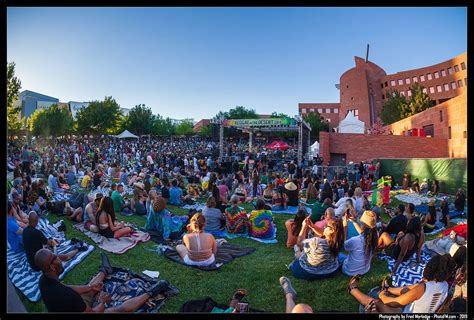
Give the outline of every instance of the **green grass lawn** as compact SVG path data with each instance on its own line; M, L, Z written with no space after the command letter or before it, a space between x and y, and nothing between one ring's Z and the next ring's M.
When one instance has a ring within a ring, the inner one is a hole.
M258 248L254 253L237 259L215 271L202 271L175 263L151 250L157 245L151 241L139 244L122 255L107 254L113 266L128 268L135 272L140 273L145 270L155 270L160 272L160 278L165 279L180 289L180 293L167 301L159 312L176 313L184 302L193 299L199 299L209 296L219 303L226 303L237 288L246 288L248 292L247 299L252 308L273 312L285 312L285 300L278 278L283 275L289 277L298 294L297 303L308 303L315 311L358 312L358 303L345 291L350 278L340 272L332 278L310 282L293 278L286 266L293 260L294 250L286 248L286 231L284 222L292 216L275 214L274 219L277 229L278 244L264 244L248 239L227 239L230 243ZM63 282L72 285L85 284L96 274L100 264L100 249L96 248L86 259L67 274ZM369 273L363 276L360 285L362 291L366 292L379 284L388 271L386 263L374 258ZM74 228L71 222L61 217L67 223L66 238L75 237L93 245L92 240ZM31 303L17 290L18 294L29 312L47 312L42 300L37 303ZM140 226L145 226L146 216L118 217ZM169 205L170 211L179 214L186 214L185 210ZM51 215L47 218L53 223L61 218ZM393 197L390 205L394 207L399 204ZM246 204L245 208L251 211L251 205ZM386 215L383 220L389 220Z

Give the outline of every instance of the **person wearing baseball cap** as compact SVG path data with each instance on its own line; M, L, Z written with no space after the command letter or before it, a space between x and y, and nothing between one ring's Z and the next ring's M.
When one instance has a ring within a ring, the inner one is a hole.
M377 248L378 240L378 233L376 227L377 220L376 215L373 211L365 210L360 218L360 223L358 223L360 234L345 241L344 244L344 248L348 253L347 257L343 254L339 254L339 259L343 261L342 268L342 272L347 275L352 276L359 274L362 275L368 272L370 269L372 257ZM348 213L343 215L343 224L345 232L347 232L347 228L349 217Z

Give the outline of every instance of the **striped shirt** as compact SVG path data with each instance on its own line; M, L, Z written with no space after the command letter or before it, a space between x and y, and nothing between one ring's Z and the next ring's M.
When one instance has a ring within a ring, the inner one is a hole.
M308 272L314 274L328 274L333 272L338 269L339 265L337 258L331 254L328 242L324 239L317 237L313 237L313 238L302 240L303 248L303 253L299 259L301 267Z

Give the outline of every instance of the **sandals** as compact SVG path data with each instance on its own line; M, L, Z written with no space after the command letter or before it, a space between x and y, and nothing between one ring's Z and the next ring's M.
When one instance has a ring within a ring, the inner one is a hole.
M392 279L391 275L386 275L382 281L381 287L382 289L382 291L386 291L391 287L393 286Z
M243 288L240 288L236 290L231 299L232 300L238 300L239 302L246 296L247 292L247 290Z
M357 274L350 279L349 284L347 288L347 292L350 294L352 290L358 288L358 285L357 285L359 281L362 276L363 275Z

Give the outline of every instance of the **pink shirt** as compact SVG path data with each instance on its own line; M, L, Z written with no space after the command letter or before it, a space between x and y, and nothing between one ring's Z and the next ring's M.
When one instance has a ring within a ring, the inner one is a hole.
M328 222L326 219L322 219L324 220L317 221L317 222L313 224L317 227L321 229L323 229L327 226Z
M225 185L219 185L218 187L220 195L223 196L225 196L229 191L228 187Z

